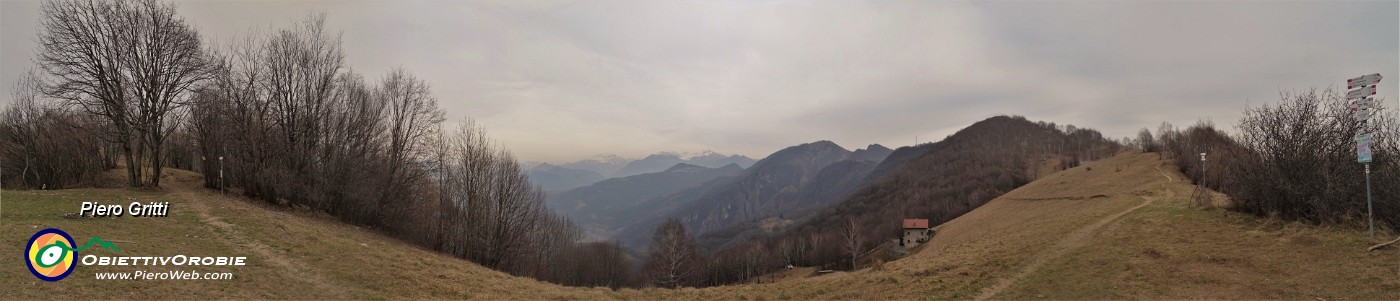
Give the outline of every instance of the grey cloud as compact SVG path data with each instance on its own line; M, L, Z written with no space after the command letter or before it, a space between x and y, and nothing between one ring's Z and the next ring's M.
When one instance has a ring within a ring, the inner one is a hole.
M1005 3L981 4L995 15L987 27L1005 49L1021 50L1011 53L1055 74L1082 78L1103 85L1107 98L1092 101L1110 109L1101 115L1133 115L1139 118L1115 118L1136 121L1144 127L1165 120L1181 125L1205 117L1227 127L1233 124L1247 99L1254 104L1275 100L1280 89L1288 90L1333 85L1349 77L1372 72L1397 73L1397 2L1119 2L1088 5L1063 5L1059 3ZM1133 124L1109 123L1100 124L1090 115L1087 123L1117 137L1129 134ZM1399 84L1387 86L1381 96L1395 96Z
M183 2L181 11L211 39L225 40L254 28L281 28L314 10L326 11L330 27L343 31L348 60L356 71L375 81L388 69L403 66L430 82L452 121L473 117L525 160L564 161L607 152L636 158L654 152L707 150L761 157L786 146L827 138L851 149L873 143L896 146L939 139L972 122L1001 113L1098 129L1115 138L1164 121L1184 126L1204 117L1229 128L1248 99L1253 105L1277 99L1278 90L1334 85L1350 76L1376 72L1387 74L1380 95L1390 100L1400 96L1400 4L1392 2L968 2L882 1L873 2L561 1L451 2ZM3 93L29 62L37 3L7 2L3 4Z

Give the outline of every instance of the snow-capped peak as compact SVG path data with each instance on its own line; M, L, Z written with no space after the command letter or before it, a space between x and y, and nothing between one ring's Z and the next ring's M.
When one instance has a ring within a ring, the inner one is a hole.
M682 160L689 160L700 157L719 156L723 157L724 155L720 154L708 149L697 152L688 152L680 153L679 156Z

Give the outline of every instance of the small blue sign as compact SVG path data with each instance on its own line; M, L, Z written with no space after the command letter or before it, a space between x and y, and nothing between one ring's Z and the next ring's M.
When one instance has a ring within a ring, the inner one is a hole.
M1367 134L1360 134L1356 136L1357 143L1357 147L1358 163L1368 163L1372 162L1371 137Z

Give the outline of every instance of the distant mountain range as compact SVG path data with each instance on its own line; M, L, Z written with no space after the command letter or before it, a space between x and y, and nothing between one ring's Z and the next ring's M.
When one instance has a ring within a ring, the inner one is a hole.
M679 218L691 233L700 234L775 217L792 219L823 207L861 185L867 173L893 151L877 144L853 153L829 141L819 141L786 148L763 159L731 178L703 185L704 191L693 189L666 196L648 203L652 205L650 218L632 220L613 237L622 242L624 246L635 249L643 248L648 242L652 228L670 218Z
M593 171L587 170L568 168L547 163L543 163L529 169L527 173L532 183L539 186L547 191L558 191L567 190L592 184L607 178L602 175Z
M642 159L629 162L619 170L612 174L613 177L622 177L639 174L659 172L678 164L684 163L711 168L734 164L742 168L746 168L754 164L756 160L740 155L727 156L706 150L698 154L691 155L667 152L650 155Z
M743 169L736 164L731 164L715 168L711 168L684 163L679 163L664 171L604 180L590 185L562 192L548 194L547 205L556 211L567 216L573 221L586 227L605 230L620 222L636 216L644 216L649 212L642 205L650 200L700 185L714 179L739 173Z
M686 164L708 168L718 168L733 164L742 169L754 164L755 160L741 155L725 155L706 150L699 153L686 153L664 152L654 154L638 160L631 160L610 154L598 155L578 161L556 164L537 162L525 162L521 163L529 170L528 174L536 185L540 185L547 191L557 192L585 186L610 178L619 178L648 173L662 172L678 164Z
M1025 183L1035 176L1029 172L1047 168L1061 168L1114 154L1120 147L1093 130L1056 127L1053 123L1031 122L1022 117L998 116L977 122L939 142L892 149L876 144L852 152L830 141L818 141L784 148L740 170L746 157L721 155L710 152L693 155L663 153L628 162L612 174L640 173L549 194L548 205L584 226L591 240L615 240L634 252L646 249L656 226L671 218L679 219L689 232L697 236L702 253L715 252L761 239L795 239L807 232L832 234L832 226L853 218L863 225L863 235L878 237L898 231L898 220L906 217L927 218L935 224L968 212L991 199Z
M626 159L616 155L608 154L601 154L592 157L577 161L559 164L558 166L575 169L592 171L610 178L619 170L633 160Z

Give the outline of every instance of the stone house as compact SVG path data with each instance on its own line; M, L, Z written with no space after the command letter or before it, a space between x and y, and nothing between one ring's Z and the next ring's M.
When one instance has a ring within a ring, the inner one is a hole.
M904 219L902 224L903 234L900 241L900 244L907 247L913 247L928 241L930 234L929 223L927 219Z

